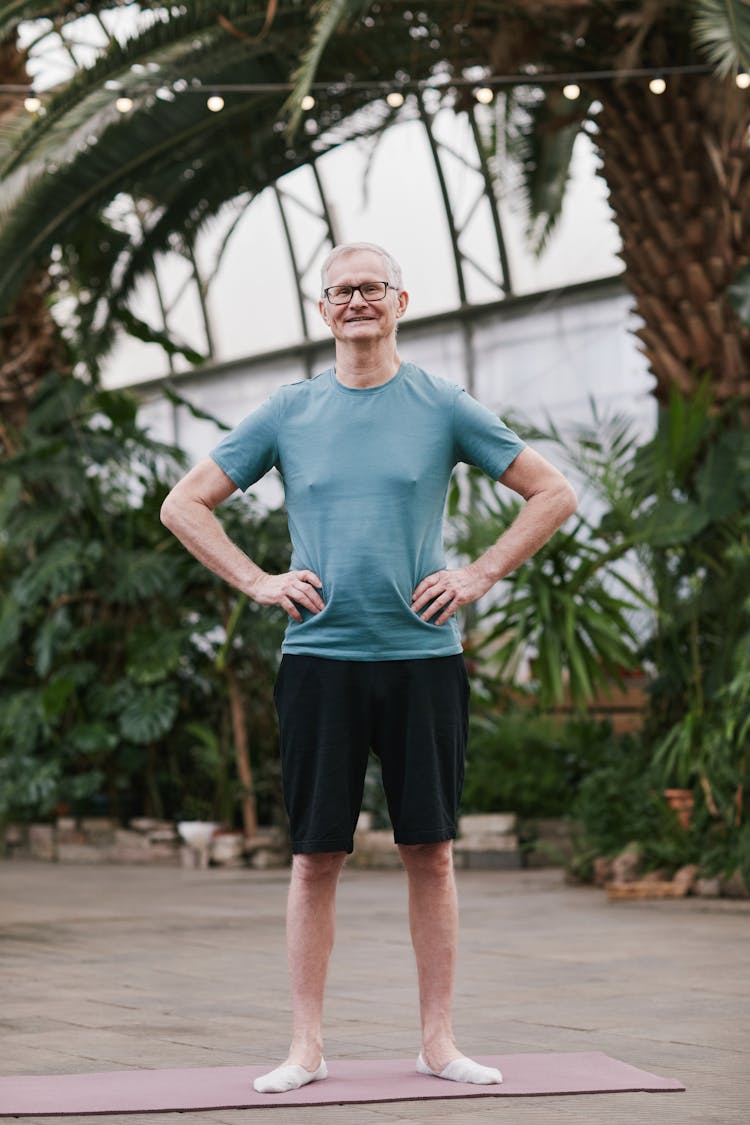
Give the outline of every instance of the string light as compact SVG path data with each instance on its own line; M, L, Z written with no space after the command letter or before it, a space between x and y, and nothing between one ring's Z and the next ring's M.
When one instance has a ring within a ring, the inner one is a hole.
M384 83L357 81L342 83L340 89L332 91L330 83L314 82L309 89L325 94L367 91L385 96L387 103L396 108L404 103L404 94L410 90L423 92L431 89L443 94L447 89L472 89L477 102L490 105L499 89L524 86L543 87L562 84L564 95L573 101L581 94L581 82L647 78L650 91L661 95L666 89L665 77L674 74L712 76L715 72L711 64L688 64L657 68L651 67L563 73L546 72L488 75L483 86L479 87L469 78L444 76L442 80L430 79L403 83L402 91L389 90ZM206 103L210 111L217 112L225 105L220 93L283 93L293 90L293 82L272 83L210 83L213 93ZM0 84L0 94L15 94L22 97L25 108L30 112L44 112L44 96L37 93L31 84ZM203 93L205 88L199 80L176 79L172 86L176 94ZM133 108L133 100L122 93L115 103L118 110L124 113ZM750 89L750 74L741 70L735 77L737 88ZM312 92L301 98L300 106L306 113L316 105L316 99ZM165 88L156 81L153 86L143 85L142 93L154 88L158 93ZM114 90L119 83L106 82L105 86ZM57 89L43 92L50 95L57 93Z
M735 80L737 87L744 90L750 88L750 75L745 71L741 71L736 76Z

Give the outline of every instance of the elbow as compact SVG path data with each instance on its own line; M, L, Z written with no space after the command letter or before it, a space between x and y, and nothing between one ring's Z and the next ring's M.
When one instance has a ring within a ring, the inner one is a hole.
M564 489L562 493L561 502L562 511L564 520L567 519L577 511L578 505L578 498L575 489L566 480Z
M174 511L175 505L173 494L173 489L166 497L161 506L159 516L161 524L171 531L173 530Z

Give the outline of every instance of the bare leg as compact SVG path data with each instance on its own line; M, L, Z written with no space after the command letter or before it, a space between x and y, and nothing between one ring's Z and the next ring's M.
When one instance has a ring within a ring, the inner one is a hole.
M499 1070L482 1066L462 1054L456 1046L452 1030L452 1003L456 962L458 930L458 907L453 865L452 840L438 843L419 845L398 845L408 875L410 928L417 963L423 1043L418 1069L427 1064L424 1072L457 1081L486 1084L503 1081Z
M293 1012L293 1035L287 1061L314 1070L319 1066L322 1053L322 1020L324 992L329 960L334 941L335 923L335 899L338 880L346 858L346 852L294 855L287 907L287 945Z
M277 1093L300 1086L311 1080L312 1075L322 1079L327 1073L323 1059L322 1018L325 985L329 960L334 941L336 889L340 873L346 858L346 852L310 854L294 854L287 907L287 946L293 1013L293 1035L287 1059L280 1067L256 1080L255 1088L261 1092Z
M398 846L408 876L410 929L417 963L424 1059L433 1070L440 1071L452 1060L462 1055L455 1045L452 1029L452 1002L455 974L458 927L457 895L453 870L452 840L434 844Z

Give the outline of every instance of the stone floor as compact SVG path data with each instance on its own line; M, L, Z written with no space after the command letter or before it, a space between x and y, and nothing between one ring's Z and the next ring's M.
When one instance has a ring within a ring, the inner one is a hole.
M79 1117L18 1118L23 1122L140 1125L376 1125L453 1122L528 1125L569 1122L614 1125L746 1125L750 1118L750 903L708 899L610 903L599 889L566 886L560 871L460 871L461 949L455 1009L458 1044L468 1053L600 1050L647 1070L683 1080L688 1092L387 1103L369 1105ZM284 1058L289 1029L283 929L287 871L66 866L15 860L0 863L0 1074L60 1073L106 1069L271 1064ZM402 872L345 870L340 884L337 939L327 996L327 1058L415 1056L418 1049L416 976L406 923L406 886Z

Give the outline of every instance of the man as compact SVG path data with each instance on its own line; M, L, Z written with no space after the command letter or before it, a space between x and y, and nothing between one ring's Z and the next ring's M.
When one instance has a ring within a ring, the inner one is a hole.
M257 1090L277 1093L326 1077L322 1033L324 987L333 940L336 887L358 817L369 748L379 756L394 836L408 876L410 929L418 968L422 1041L417 1070L451 1080L486 1084L503 1081L501 1074L462 1055L453 1039L451 1016L457 937L457 901L451 854L464 769L469 687L455 614L458 607L475 601L538 549L576 508L575 494L563 476L461 388L401 360L396 343L397 323L409 304L398 264L384 249L367 242L336 246L323 265L320 313L335 338L335 366L310 380L282 386L179 482L164 502L162 520L201 562L261 605L279 605L290 615L274 694L279 717L284 797L290 824L293 856L287 914L287 941L294 1021L287 1061L254 1083ZM442 541L443 512L450 473L458 461L476 464L527 500L514 522L478 560L464 567L446 569ZM283 477L293 552L288 574L266 574L228 539L212 510L238 488L247 489L276 464Z

